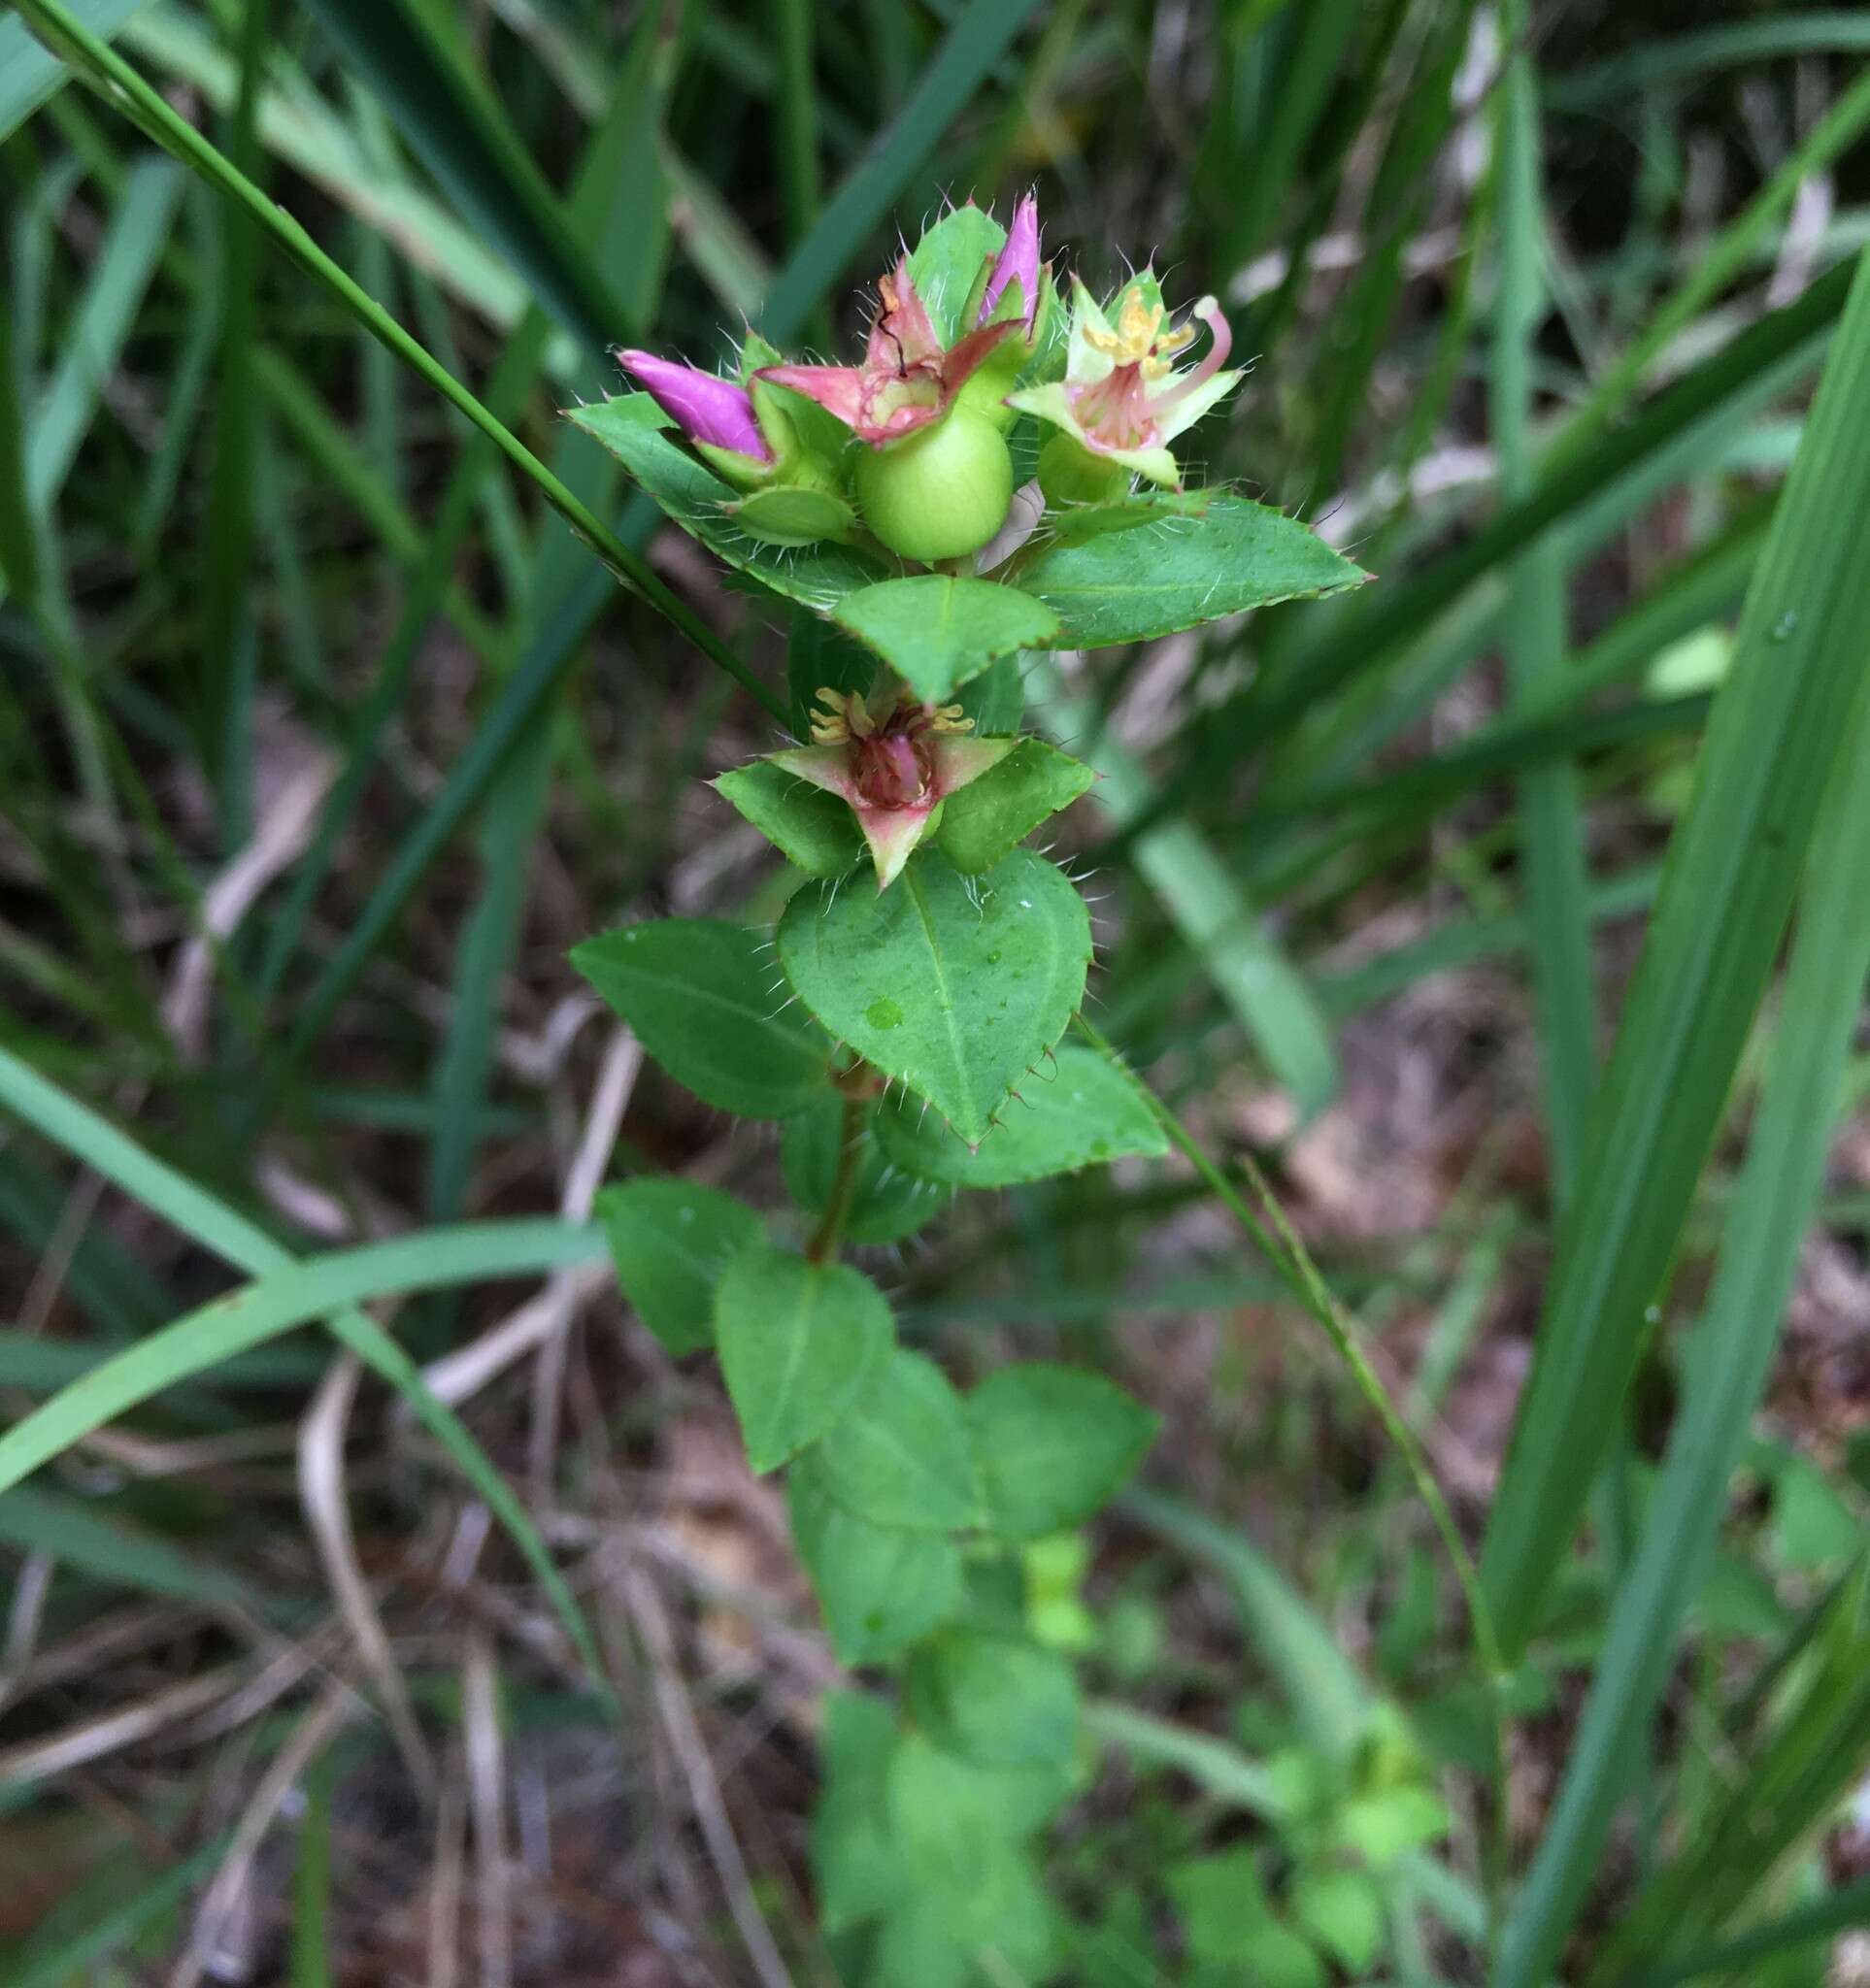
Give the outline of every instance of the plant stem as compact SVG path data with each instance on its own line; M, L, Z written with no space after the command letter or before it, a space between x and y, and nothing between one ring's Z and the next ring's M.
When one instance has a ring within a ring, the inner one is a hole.
M1251 1153L1241 1153L1240 1163L1265 1221L1172 1111L1082 1012L1074 1018L1081 1034L1123 1077L1210 1189L1246 1231L1300 1304L1319 1321L1403 1462L1434 1524L1466 1605L1491 1710L1492 1826L1484 1855L1491 1947L1501 1920L1509 1840L1504 1665L1495 1627L1477 1571L1419 1438L1400 1411L1365 1352L1357 1327L1328 1288Z
M839 1153L832 1187L820 1222L804 1252L809 1262L819 1265L835 1255L855 1192L868 1099L861 1089L847 1081L844 1091Z

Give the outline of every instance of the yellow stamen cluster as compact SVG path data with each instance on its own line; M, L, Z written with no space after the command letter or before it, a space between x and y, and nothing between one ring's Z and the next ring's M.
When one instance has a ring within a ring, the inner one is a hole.
M1146 379L1160 379L1170 370L1171 356L1187 347L1197 334L1192 323L1164 334L1161 329L1167 314L1161 302L1149 303L1141 289L1133 286L1125 293L1117 328L1108 332L1094 325L1084 326L1085 342L1118 365L1136 365Z
M848 744L852 737L870 737L876 728L870 719L860 693L844 694L829 686L821 686L816 694L816 704L823 709L814 711L810 715L811 739L816 746Z
M878 735L892 713L888 704L874 717L866 707L862 693L843 693L829 686L821 686L816 694L817 709L810 715L811 742L819 746L847 744L853 739L865 739ZM961 704L926 708L927 730L938 733L962 733L973 730L974 720L965 715Z

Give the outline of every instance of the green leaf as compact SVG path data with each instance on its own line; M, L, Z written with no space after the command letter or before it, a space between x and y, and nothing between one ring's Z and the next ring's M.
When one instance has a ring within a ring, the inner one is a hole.
M167 1597L264 1612L268 1599L239 1576L189 1554L160 1535L118 1518L105 1503L40 1486L17 1486L0 1495L0 1540L24 1551L48 1554L69 1570L80 1571L99 1580Z
M1291 1906L1296 1923L1353 1975L1363 1976L1382 1951L1386 1936L1386 1914L1382 1891L1367 1874L1356 1871L1325 1869L1302 1873L1294 1883Z
M597 1197L594 1211L605 1226L623 1295L666 1350L677 1356L713 1344L714 1291L726 1265L743 1249L761 1241L764 1231L758 1215L729 1194L700 1184L673 1178L641 1178L608 1188Z
M1053 1365L1026 1363L1005 1368L975 1388L966 1403L988 1530L1007 1540L1031 1540L1081 1522L1106 1503L1131 1474L1154 1439L1160 1419L1102 1375Z
M1173 1905L1190 1957L1201 1963L1221 1964L1237 1959L1244 1940L1271 1921L1272 1913L1255 1851L1244 1845L1172 1866L1164 1874L1165 1887Z
M1073 1758L1079 1735L1079 1695L1072 1667L1064 1658L1023 1638L957 1627L928 1640L914 1653L906 1679L906 1704L919 1727L946 1750L977 1763L992 1766L1044 1765L1066 1767Z
M823 615L795 604L788 609L787 683L793 735L802 741L810 738L813 710L819 690L827 688L843 693L868 693L880 668L876 656Z
M878 1137L890 1161L907 1173L960 1186L990 1189L1038 1179L1134 1154L1157 1157L1167 1150L1167 1138L1133 1087L1104 1057L1076 1043L1059 1046L1054 1067L1021 1082L1018 1098L974 1151L912 1099L885 1106L878 1117Z
M1335 1837L1345 1846L1354 1850L1375 1870L1386 1869L1407 1852L1440 1840L1450 1830L1450 1815L1440 1797L1425 1787L1406 1785L1359 1797L1347 1804L1337 1818Z
M673 919L637 923L602 934L573 948L571 962L634 1031L647 1050L669 1074L711 1105L745 1117L782 1117L818 1102L829 1088L829 1048L798 1008L785 1008L774 969L761 959L761 942L746 928L712 920Z
M848 1510L878 1525L941 1532L973 1526L979 1515L967 1416L960 1398L937 1366L923 1355L900 1349L876 1371L862 1393L824 1437L816 1453L826 1492Z
M1058 1928L1055 1910L1030 1857L1015 1847L1001 1843L965 1886L923 1879L884 1917L871 1957L870 1982L896 1988L983 1988L989 1983L1033 1983L1053 1979Z
M1053 608L1064 626L1060 646L1090 647L1149 640L1277 602L1337 593L1364 583L1370 576L1330 548L1306 526L1275 510L1231 497L1217 497L1199 517L1176 517L1073 544L1049 545L1016 567L1017 584Z
M1023 649L1050 646L1061 633L1056 613L1029 593L985 580L931 574L883 581L844 597L831 618L882 656L925 703L943 704L992 662Z
M956 869L972 875L990 869L1038 826L1087 791L1096 782L1096 772L1037 737L1026 737L1000 763L945 801L936 844Z
M864 853L864 844L852 809L845 801L760 758L719 776L711 783L794 865L811 877L824 878L845 875Z
M1227 1971L1230 1975L1238 1970L1258 1988L1324 1988L1329 1976L1324 1964L1307 1941L1290 1929L1271 1920L1254 1929L1242 1942Z
M1072 506L1048 513L1042 522L1048 547L1074 546L1112 533L1177 518L1204 516L1216 493L1204 490L1179 492L1157 490L1137 492L1109 502Z
M903 1735L888 1764L885 1793L887 1823L906 1852L918 1882L960 1898L991 1877L991 1866L1055 1812L1072 1791L1072 1773L1058 1762L988 1765L967 1761L936 1744L927 1735L911 1730Z
M1821 1471L1804 1457L1792 1457L1777 1475L1772 1492L1772 1536L1774 1555L1785 1567L1805 1572L1847 1560L1863 1545L1863 1529Z
M854 548L828 541L806 547L781 547L750 538L727 512L742 496L690 455L665 432L669 419L647 394L627 394L567 411L567 417L618 456L631 476L676 523L729 564L751 576L770 589L826 614L847 595L889 576L887 567Z
M970 327L962 323L964 310L985 261L1005 246L1006 231L992 216L970 201L948 215L924 232L909 258L911 278L943 345L952 345Z
M901 1241L920 1229L952 1201L952 1188L902 1171L878 1142L874 1110L861 1128L855 1176L843 1227L845 1241L857 1245L876 1245ZM843 1100L833 1097L787 1120L782 1136L781 1158L787 1190L802 1209L820 1213L828 1203L833 1187L844 1131Z
M878 1916L909 1889L908 1864L889 1835L886 1807L888 1772L898 1747L900 1730L893 1709L879 1698L858 1691L834 1691L827 1696L819 1740L824 1791L811 1821L811 1849L820 1921L832 1935Z
M780 923L779 945L784 969L806 1008L869 1062L929 1100L971 1144L985 1138L1012 1084L1057 1042L1082 996L1090 951L1089 921L1082 902L1060 871L1028 852L1018 850L978 880L965 879L942 856L921 850L889 890L804 888L792 898Z
M715 1291L716 1342L729 1394L740 1420L751 1466L757 1474L771 1471L824 1433L850 1408L890 1350L894 1330L887 1302L872 1282L848 1265L818 1264L771 1247L753 1247L734 1258Z
M838 1660L852 1667L885 1662L940 1625L957 1607L963 1590L960 1554L953 1541L943 1534L877 1524L852 1512L829 1493L819 1447L797 1458L787 1474L788 1508L795 1542L817 1593Z
M1022 657L1015 655L1004 656L965 686L958 696L964 714L973 720L977 737L1008 736L1018 732L1023 716L1025 697Z

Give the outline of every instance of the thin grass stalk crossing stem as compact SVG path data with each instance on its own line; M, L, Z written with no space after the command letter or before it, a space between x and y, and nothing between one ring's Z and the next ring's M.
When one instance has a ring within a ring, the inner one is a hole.
M1488 1902L1489 1948L1493 1947L1501 1918L1509 1845L1504 1695L1506 1670L1489 1607L1474 1563L1420 1441L1398 1408L1363 1348L1355 1327L1328 1288L1251 1154L1239 1156L1252 1192L1266 1217L1262 1220L1174 1112L1131 1069L1112 1044L1081 1013L1073 1018L1080 1033L1124 1078L1201 1178L1259 1248L1282 1280L1322 1328L1401 1458L1432 1520L1465 1603L1489 1702L1492 1813L1485 1874Z

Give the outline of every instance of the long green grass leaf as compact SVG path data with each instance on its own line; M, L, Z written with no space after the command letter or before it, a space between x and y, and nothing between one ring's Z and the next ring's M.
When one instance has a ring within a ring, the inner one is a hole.
M1584 845L1575 770L1567 758L1522 775L1519 792L1545 1108L1556 1194L1562 1202L1574 1181L1595 1073L1595 1023ZM1500 266L1495 311L1491 404L1503 499L1521 502L1536 482L1529 437L1532 403L1531 365L1547 308L1536 71L1523 43L1529 26L1523 5L1505 15L1507 33L1517 43L1498 92L1496 158ZM1526 550L1508 575L1507 651L1513 710L1520 713L1550 698L1563 681L1566 644L1564 574L1557 547L1549 536Z
M35 412L27 456L27 479L32 504L43 513L57 497L120 353L165 245L183 188L183 178L168 161L145 158L133 169L90 273L75 325L44 399Z
M261 1229L147 1151L121 1131L5 1050L0 1050L0 1104L183 1231L244 1269L277 1277L276 1298L288 1310L296 1260ZM606 1673L594 1637L531 1518L459 1418L435 1396L401 1346L349 1299L340 1297L307 1315L328 1315L333 1335L407 1398L414 1413L444 1447L509 1534L535 1574L595 1681ZM547 1252L536 1268L555 1268L592 1254L592 1233L564 1223L532 1222L488 1228L484 1245L497 1258L503 1236L515 1251L532 1248ZM82 1402L124 1385L119 1359L90 1370L27 1418L30 1423L77 1396ZM195 1329L212 1343L217 1337L237 1340L246 1321L236 1296L233 1318L209 1307L210 1323ZM180 1329L175 1325L130 1348L130 1377L140 1388L150 1374L149 1349ZM417 1236L404 1241L417 1246L405 1262L412 1271L444 1270ZM408 1288L465 1280L446 1276ZM518 1275L518 1265L476 1275ZM229 1342L209 1363L240 1350ZM157 1357L154 1392L164 1387Z
M621 581L652 606L783 724L785 709L696 613L656 577L642 554L627 546L564 486L560 480L369 296L321 249L298 221L269 200L133 69L75 19L59 0L18 0L20 12L46 40L105 89L114 105L222 194L247 206L288 256L333 293L340 306L410 366L499 448Z
M71 74L64 63L33 39L21 20L10 19L0 22L0 142L11 136L16 129L61 89ZM109 41L149 0L79 0L74 12L101 37Z
M1496 1988L1532 1988L1554 1960L1595 1869L1646 1725L1667 1681L1678 1634L1706 1574L1727 1504L1727 1490L1771 1364L1831 1139L1842 1076L1870 964L1870 690L1865 690L1818 831L1782 1008L1746 1160L1733 1194L1712 1286L1687 1368L1686 1393L1659 1481L1646 1508L1640 1551L1618 1595L1557 1800L1508 1932Z
M1562 1226L1534 1361L1486 1536L1484 1572L1508 1649L1522 1648L1570 1535L1642 1346L1648 1310L1658 1295L1785 926L1820 808L1862 679L1861 630L1870 623L1870 514L1860 502L1860 438L1870 420L1870 263L1860 269L1748 600L1731 674L1717 698L1690 805L1672 843L1654 917L1593 1116L1582 1185Z
M9 1489L77 1441L169 1387L296 1328L367 1301L569 1268L604 1255L607 1246L599 1230L548 1218L448 1226L292 1263L195 1309L91 1370L0 1435L0 1492Z
M418 8L404 0L306 0L309 6L393 116L398 131L484 238L498 244L511 265L524 276L535 299L595 356L620 336L627 315L491 93Z

